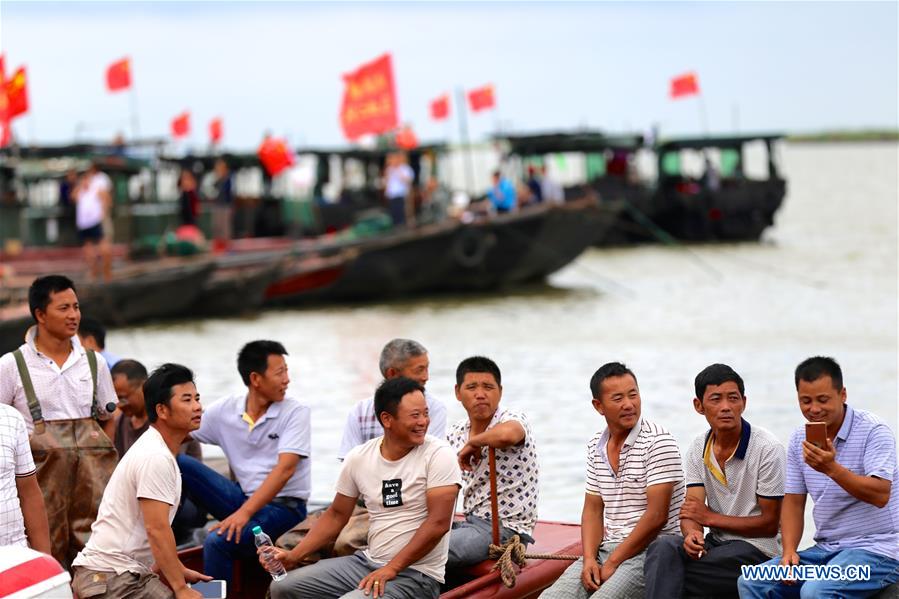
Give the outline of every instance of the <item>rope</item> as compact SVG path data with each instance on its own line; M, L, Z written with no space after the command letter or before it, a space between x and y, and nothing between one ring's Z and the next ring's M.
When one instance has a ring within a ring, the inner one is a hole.
M580 559L580 555L541 553L529 554L525 553L525 545L521 543L518 535L513 535L507 542L500 546L490 543L489 548L489 559L497 560L491 569L493 571L498 569L504 586L511 589L516 583L516 572L513 564L522 569L526 564L526 559L564 560L569 561Z

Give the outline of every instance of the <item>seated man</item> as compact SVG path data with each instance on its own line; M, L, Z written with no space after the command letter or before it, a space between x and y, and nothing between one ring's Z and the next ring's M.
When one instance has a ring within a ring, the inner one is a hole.
M532 534L537 520L538 488L538 464L535 445L527 420L522 413L499 407L502 391L500 369L491 359L483 357L469 357L457 366L455 393L469 417L454 424L448 436L449 443L457 453L462 471L464 522L454 522L450 538L447 568L474 565L487 559L489 545L492 541L490 479L486 448L492 447L496 450L497 486L501 543L516 535L525 543L533 542Z
M143 385L147 378L147 370L139 361L128 359L117 361L110 371L113 378L113 384L118 400L118 407L120 412L116 418L114 444L120 459L149 427L149 421L144 401ZM199 508L182 492L181 501L172 524L178 545L191 539L192 530L205 526L207 513ZM179 455L184 453L198 460L202 460L202 450L199 442L191 438L179 448Z
M888 425L871 413L848 406L841 368L833 358L813 356L798 365L794 378L801 412L808 422L826 423L826 441L823 449L807 441L804 428L800 427L791 436L787 450L785 493L781 518L783 555L762 565L836 565L844 575L848 566L867 566L871 569L866 580L846 579L786 580L751 580L744 574L737 583L742 598L795 597L809 598L826 597L856 598L869 597L899 580L899 493L891 493L891 484L897 480L896 441ZM815 546L796 552L803 532L807 494L814 500Z
M581 532L584 557L571 565L541 597L552 599L586 598L603 599L641 599L644 595L644 560L646 547L660 534L674 534L678 527L678 515L684 496L683 474L677 444L672 435L660 427L641 418L641 399L635 375L624 364L613 362L600 367L590 380L593 408L604 417L607 427L592 438L587 447L587 484L581 523Z
M417 381L424 389L429 379L429 360L427 350L418 342L407 339L393 339L385 345L380 354L379 368L384 379L404 377ZM378 420L372 398L368 397L357 402L348 415L337 457L342 461L351 449L383 434L383 430ZM365 508L358 505L352 517L335 542L334 553L339 556L351 555L359 549L364 548L368 534L369 519ZM429 435L444 439L446 432L446 406L440 401L425 390L425 398L429 409L430 423L428 430Z
M661 535L648 547L644 568L647 599L672 599L680 597L737 597L737 581L743 565L760 564L781 552L778 530L784 478L785 456L783 447L772 434L743 420L741 416L746 406L743 380L730 366L714 363L699 373L695 380L694 409L705 418L711 428L695 438L686 455L686 497L680 513L682 535ZM704 526L710 527L709 534L703 539Z
M16 409L8 405L0 404L0 513L3 517L0 521L0 546L29 546L38 551L49 554L51 551L48 521L42 494L37 482L36 469L29 444L29 438L24 418Z
M329 508L300 543L289 552L277 549L273 553L289 571L285 578L270 585L272 598L333 598L351 596L437 598L443 581L449 541L449 531L461 477L454 454L445 441L426 435L429 422L427 405L421 384L406 378L384 380L375 394L375 407L385 434L355 448L347 454L336 485L336 495ZM333 541L352 514L357 498L362 498L370 515L368 548L353 555L323 560L311 566L294 569L305 557Z
M253 528L258 525L275 540L306 517L306 502L310 493L310 409L285 395L289 382L284 346L274 341L253 341L243 347L238 356L238 370L249 391L224 398L211 406L204 416L202 426L191 435L200 442L219 445L223 451L238 482L233 482L195 459L185 455L177 456L186 490L193 502L221 521L206 538L204 544L204 572L231 585L234 559L255 556Z
M73 590L82 599L135 597L197 599L202 596L186 584L212 578L185 568L178 559L174 536L170 525L179 502L181 491L180 475L175 456L185 437L200 426L202 409L191 371L182 365L165 364L152 373L144 385L146 407L151 425L118 464L103 494L97 517L87 544L74 560ZM165 585L155 573L154 568L164 576L169 586Z

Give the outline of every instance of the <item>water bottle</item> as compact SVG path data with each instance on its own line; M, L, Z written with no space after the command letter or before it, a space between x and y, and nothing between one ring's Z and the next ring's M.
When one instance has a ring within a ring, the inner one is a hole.
M281 562L273 557L273 550L274 546L270 537L262 531L261 527L255 526L252 530L256 547L267 547L267 549L263 549L262 553L267 569L275 581L281 581L286 575L286 570Z

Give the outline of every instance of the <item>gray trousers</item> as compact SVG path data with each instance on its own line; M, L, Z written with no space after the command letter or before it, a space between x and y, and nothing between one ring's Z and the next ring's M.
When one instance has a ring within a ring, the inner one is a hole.
M644 560L646 552L644 551L623 562L609 579L600 586L599 590L591 592L585 589L581 581L581 576L583 569L583 557L568 567L555 583L540 595L540 599L644 599ZM600 546L597 556L600 563L607 559L619 543L603 542Z
M709 597L724 599L738 597L737 580L741 573L741 566L758 564L768 561L769 557L749 542L738 540L719 542L709 534L705 538L705 553L701 559L695 560L689 557L683 547L684 538L680 535L661 535L647 547L644 570L647 599L676 599L682 597Z
M472 515L467 515L464 521L453 523L450 534L447 569L470 566L488 559L489 546L492 542L492 526L491 521ZM533 542L533 538L528 535L500 526L500 543L504 543L517 533L522 543L526 545Z
M272 599L371 599L371 593L367 596L357 588L363 578L381 566L365 557L360 550L354 555L323 560L314 564L290 571L284 579L272 582L270 589ZM386 582L383 596L390 599L417 599L438 598L440 591L440 582L411 568L405 568L396 578Z

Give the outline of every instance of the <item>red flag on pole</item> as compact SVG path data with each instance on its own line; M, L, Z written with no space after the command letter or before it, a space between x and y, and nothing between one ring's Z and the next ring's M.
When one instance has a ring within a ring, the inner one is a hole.
M476 112L495 107L494 89L492 84L488 84L488 85L469 91L468 96L469 105L472 112Z
M5 75L5 55L0 54L0 125L4 125L7 121L8 103L5 84L6 80Z
M111 64L108 68L106 74L106 82L108 91L113 92L131 87L131 76L130 59L126 57L118 61Z
M294 155L284 140L270 137L264 140L260 146L258 152L259 159L266 171L273 177L277 175L295 163Z
M340 111L340 122L345 135L348 139L353 140L365 134L381 134L396 128L398 124L398 114L391 55L388 53L369 63L363 65L355 71L343 76L346 86Z
M430 103L430 110L431 116L433 120L443 120L449 117L449 98L448 94L444 94Z
M190 130L190 115L189 111L185 111L174 118L171 122L171 128L172 136L175 138L183 137L188 135Z
M25 67L20 67L10 79L4 82L4 86L6 102L6 118L10 120L18 116L27 112L29 107L27 89L27 84L26 71Z
M695 73L690 72L673 78L671 81L669 94L671 99L676 99L687 96L699 94L698 80Z
M216 143L220 142L223 136L223 123L222 118L218 117L212 120L209 125L209 131L211 142L215 144Z

